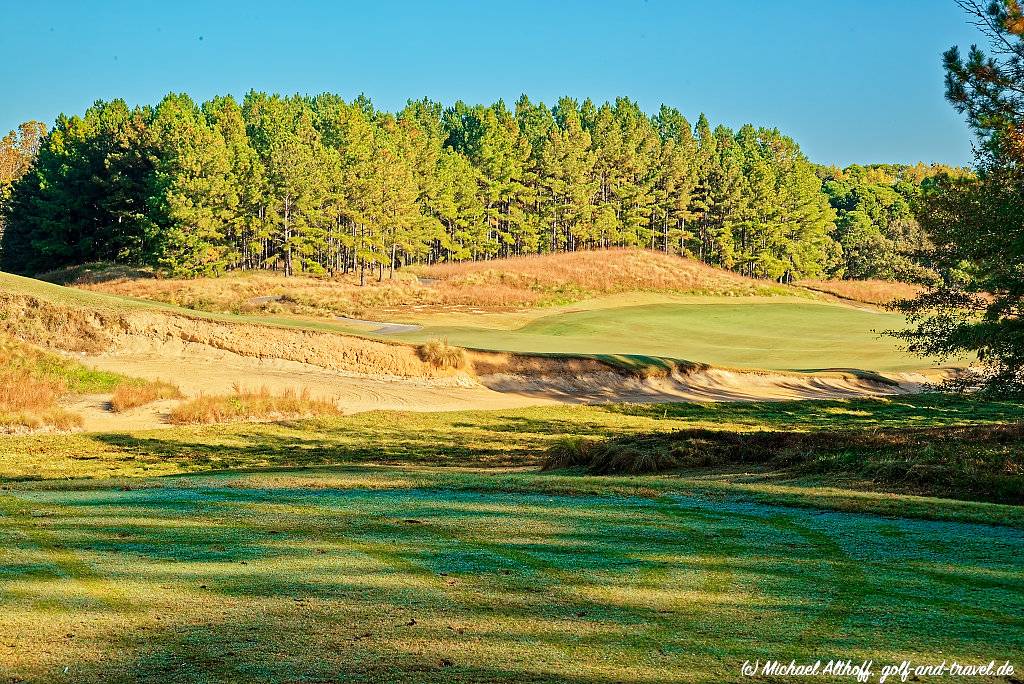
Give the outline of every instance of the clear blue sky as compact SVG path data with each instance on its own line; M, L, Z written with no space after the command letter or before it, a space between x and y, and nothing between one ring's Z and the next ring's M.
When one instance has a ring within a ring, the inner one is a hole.
M94 100L122 97L133 104L154 103L168 91L186 91L198 100L225 93L241 95L251 88L288 93L336 92L350 98L364 91L380 108L399 109L407 98L430 97L448 103L460 98L470 102L514 101L521 92L552 104L561 94L604 100L627 94L651 112L663 102L677 107L693 120L703 110L714 123L776 126L794 137L813 160L824 163L939 161L963 165L971 159L970 133L944 100L940 54L948 46L981 41L952 0L859 0L852 2L801 0L711 2L688 0L446 2L425 0L354 3L326 0L166 2L55 1L46 3L0 0L4 37L0 45L0 127L5 131L30 117L51 122L59 112L80 113Z

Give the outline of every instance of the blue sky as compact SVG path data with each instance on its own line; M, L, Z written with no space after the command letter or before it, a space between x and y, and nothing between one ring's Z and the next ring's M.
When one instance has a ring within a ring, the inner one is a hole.
M399 109L407 98L430 97L448 103L460 98L469 102L514 101L521 92L552 104L562 94L604 100L627 94L651 112L662 102L678 107L692 120L703 110L714 123L776 126L797 140L812 160L825 163L938 161L963 165L971 159L971 136L959 116L944 102L940 53L951 45L982 41L952 0L860 0L853 2L799 0L708 2L676 0L448 2L404 1L357 3L303 0L280 2L103 1L34 3L0 0L0 13L6 26L0 48L0 128L7 130L30 117L50 122L59 112L80 113L94 100L122 97L133 104L153 103L169 91L186 91L199 100L221 93L243 94L251 88L288 93L337 92L349 98L364 91L380 108Z

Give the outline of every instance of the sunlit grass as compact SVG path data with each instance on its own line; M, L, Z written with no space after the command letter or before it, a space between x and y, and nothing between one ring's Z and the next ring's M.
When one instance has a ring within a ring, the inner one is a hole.
M14 680L96 682L282 681L421 682L724 682L740 680L739 665L748 658L936 661L1024 659L1024 572L1024 507L886 491L846 470L822 474L760 468L708 468L634 477L538 472L546 450L560 439L667 433L686 428L864 434L906 426L992 425L1021 421L1024 405L942 395L924 395L877 400L722 404L573 406L431 414L390 412L277 423L176 427L147 433L11 436L0 443L0 673Z
M178 477L124 492L117 482L71 492L37 485L8 491L0 499L7 525L0 529L5 592L0 597L0 630L13 648L0 649L0 670L20 678L54 679L64 675L81 682L233 680L429 681L735 681L743 659L770 656L814 659L823 654L880 661L1005 658L1017 662L1024 653L1024 622L1018 609L1024 590L1024 569L1015 550L1024 539L1019 529L846 515L691 497L511 492L487 488L473 473L359 468L340 471Z
M116 387L111 398L111 404L112 410L119 412L145 405L161 399L177 399L183 396L179 388L171 383L160 381L140 381L123 382Z
M169 420L172 424L183 425L245 421L253 420L288 419L317 416L336 416L342 414L335 403L328 400L313 398L308 388L304 388L300 391L286 390L278 394L273 394L265 387L253 389L236 386L233 395L203 395L179 404L170 413Z

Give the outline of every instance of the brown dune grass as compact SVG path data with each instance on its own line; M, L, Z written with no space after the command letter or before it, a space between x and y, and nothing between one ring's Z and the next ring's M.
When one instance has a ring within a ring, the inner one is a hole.
M441 369L454 369L459 370L465 368L468 363L467 355L462 348L450 345L446 340L433 339L421 345L418 349L419 356L423 361Z
M0 291L0 334L12 337L45 347L80 352L96 352L104 349L107 343L107 336L102 329L104 321L93 311L79 307L62 305L31 296Z
M289 389L276 396L265 387L255 390L235 386L233 395L201 396L181 404L171 411L168 421L178 425L257 420L284 419L318 416L336 416L342 413L332 401L311 398L309 390L305 388L299 392Z
M157 381L130 381L122 383L115 388L111 398L111 407L114 412L121 412L148 404L154 401L165 399L177 399L183 396L178 386L159 380Z
M289 278L270 272L233 273L223 277L187 280L144 277L107 279L92 272L87 279L73 283L84 289L159 301L204 311L331 317L339 315L361 317L385 314L405 306L444 310L463 307L503 310L567 303L601 295L637 291L726 296L792 294L798 290L748 278L692 260L646 250L616 249L535 256L401 269L394 279L369 279L365 287L360 287L355 274L330 278L299 275Z
M46 426L58 429L67 429L79 426L83 420L79 415L61 409L58 404L69 392L68 382L45 364L53 362L46 355L29 346L4 336L0 336L0 433L22 429L35 429Z
M119 374L89 369L74 361L43 350L12 336L0 332L0 431L30 430L45 427L67 429L81 426L83 418L60 407L61 402L76 395L112 393L111 406L114 411L121 411L162 398L176 398L181 396L179 389L168 383L129 378Z
M885 306L897 300L914 298L925 290L922 286L908 283L886 281L882 280L801 280L795 284L814 291L826 293L844 299L881 306Z
M478 296L492 289L571 297L575 295L589 296L630 291L666 292L711 295L760 295L789 293L788 289L769 282L758 281L690 259L648 250L630 249L611 249L507 258L498 260L443 264L417 268L417 274L470 291Z

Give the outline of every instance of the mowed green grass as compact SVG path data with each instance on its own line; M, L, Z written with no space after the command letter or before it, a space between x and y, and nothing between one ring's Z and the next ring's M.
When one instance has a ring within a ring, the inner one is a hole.
M1024 655L1024 529L894 518L738 502L677 492L605 491L599 482L589 494L495 491L479 473L353 467L327 470L178 477L144 484L98 482L74 491L49 485L0 493L0 635L0 670L15 681L137 682L289 681L404 682L737 682L743 660L770 657L803 660L832 657L880 663L1008 660L1018 665Z
M736 303L725 297L697 303L669 303L561 312L539 318L515 330L488 329L486 314L478 326L427 326L416 332L389 336L399 339L422 342L434 338L446 338L452 344L473 348L527 352L601 354L634 354L675 358L712 364L717 366L787 370L846 368L880 371L898 371L928 367L928 360L902 352L894 339L882 336L883 331L904 328L907 323L902 316L863 308L812 301L747 301Z
M605 436L673 431L684 428L812 430L1001 424L1024 419L1024 404L923 394L875 400L567 407L429 414L379 412L312 421L170 429L138 433L23 436L0 440L0 673L13 681L137 682L330 681L377 682L740 682L739 665L748 658L915 661L1023 662L1024 645L1024 507L889 493L850 478L743 468L686 471L662 476L598 477L572 472L540 473L537 468L546 448L568 435Z
M420 331L375 336L366 326L341 321L196 311L167 304L59 286L0 272L0 290L33 296L58 304L117 311L152 311L226 322L253 323L421 343L433 339L447 339L451 344L478 349L520 352L652 356L685 360L727 367L801 371L838 368L890 372L928 368L931 361L902 351L897 341L881 333L906 327L905 317L864 307L792 297L686 297L635 293L637 301L666 300L636 306L624 305L633 295L618 295L553 309L548 315L537 309L524 316L507 313L474 313L471 324L450 324L451 314L414 312L396 319L424 325ZM509 330L509 322L518 318L531 319L523 325Z

